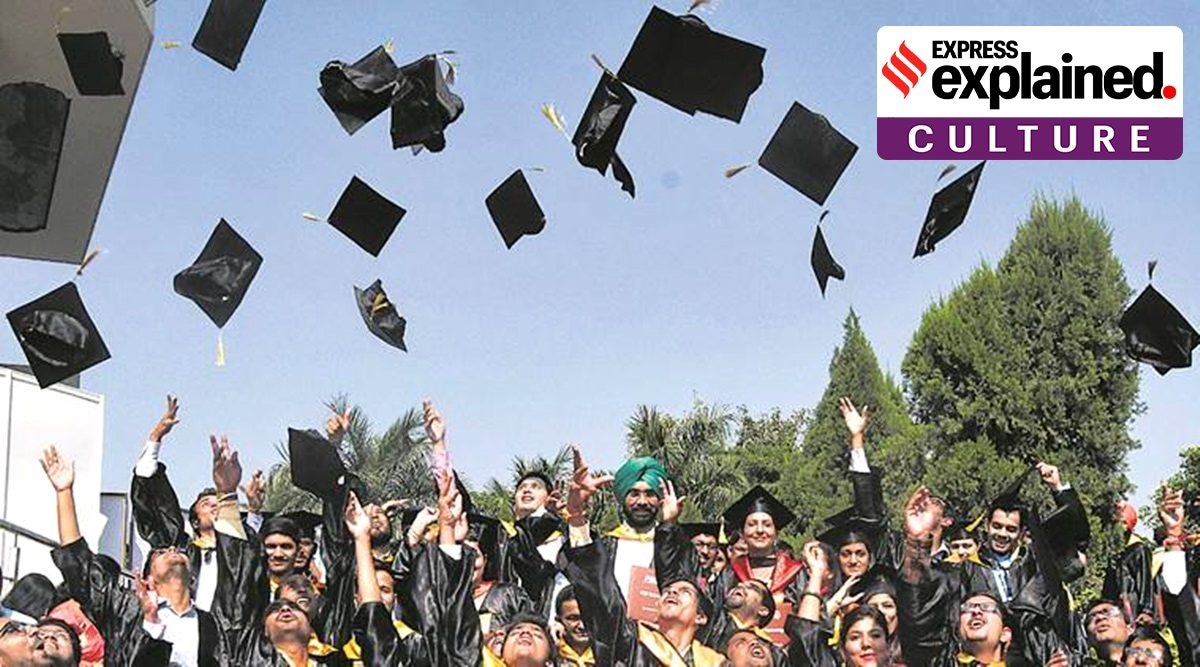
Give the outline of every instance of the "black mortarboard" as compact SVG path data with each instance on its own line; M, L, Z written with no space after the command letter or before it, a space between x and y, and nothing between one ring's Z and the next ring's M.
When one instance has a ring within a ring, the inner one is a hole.
M986 161L979 164L936 193L931 202L919 236L913 258L933 252L937 243L946 237L963 224L976 191Z
M762 62L765 54L764 48L710 30L704 22L694 15L675 16L657 7L653 7L638 34L618 73L621 81L693 116L697 110L740 123L749 98L763 82Z
M1126 310L1120 320L1120 327L1125 335L1125 349L1132 358L1150 365L1160 374L1166 374L1170 369L1191 367L1191 353L1200 343L1200 336L1179 311L1152 286L1148 286Z
M0 192L0 231L21 233L39 231L46 228L66 131L70 100L59 90L35 82L22 82L0 85L0 171L4 180Z
M846 519L826 521L831 525L827 529L817 536L818 540L832 547L836 550L847 544L861 542L866 544L874 556L875 542L881 531L882 527L881 522L862 518L857 516L851 516Z
M393 148L421 145L433 152L440 152L445 146L444 129L462 114L464 106L461 98L450 91L436 55L428 55L401 68L401 74L391 106L391 131Z
M1030 477L1035 474L1037 470L1037 466L1031 466L1026 469L995 496L993 498L987 511L989 515L994 508L1023 509L1024 505L1021 500L1020 494L1023 486Z
M297 525L301 538L315 539L316 533L316 528L322 525L323 519L321 515L309 511L297 510L279 515L292 521Z
M406 321L391 302L382 287L381 280L377 279L366 290L354 287L357 304L361 315L370 332L386 343L407 352L404 340Z
M701 523L681 523L679 526L683 533L689 540L698 535L708 535L719 539L721 528L721 523Z
M535 235L542 231L546 223L545 215L535 197L522 171L516 170L486 198L485 202L491 216L507 247L511 249L516 242L525 235Z
M8 313L7 318L41 387L45 388L77 374L110 358L110 354L86 309L74 283L68 283L47 294Z
M246 46L254 30L266 0L211 0L206 12L192 43L192 47L231 70L236 70L239 64Z
M501 564L500 559L499 539L501 530L500 522L495 518L472 512L467 514L468 526L468 534L467 539L476 542L488 560L482 579L489 581L496 581L499 577Z
M347 472L336 448L327 440L314 430L300 430L288 428L289 461L292 481L294 485L323 499L331 499L337 488L339 479Z
M832 126L824 116L811 111L799 103L794 102L757 161L759 165L819 205L823 205L839 179L858 150L858 146Z
M617 143L636 101L631 91L609 72L605 71L595 89L572 139L577 159L583 166L593 168L604 176L611 165L614 176L631 196L635 196L635 185L631 174L616 152Z
M351 135L389 107L397 87L400 70L383 46L379 46L361 59L349 65L341 61L332 61L323 68L319 76L321 85L318 92L335 115L343 128Z
M527 479L534 478L542 481L548 491L553 492L555 488L555 484L547 472L539 469L532 469L525 472L516 479L516 486L518 486Z
M723 515L726 525L739 531L743 528L746 518L751 514L758 512L765 512L773 518L776 530L782 531L796 520L796 514L771 494L762 485L756 485L732 505Z
M23 576L15 581L1 603L4 608L19 612L34 619L42 619L56 606L66 599L59 592L57 588L45 575L38 573L31 573Z
M89 96L123 95L122 77L124 68L123 55L115 51L106 32L93 32L89 33L58 33L58 39L72 77L80 95Z
M407 211L385 198L358 177L354 176L340 197L328 219L329 223L370 254L377 257Z
M174 292L194 301L218 328L223 327L241 303L262 262L262 256L251 247L225 220L221 219L197 259L174 277Z
M814 237L811 253L811 265L821 290L822 296L824 297L827 283L830 278L844 280L846 271L834 259L830 252L819 224Z

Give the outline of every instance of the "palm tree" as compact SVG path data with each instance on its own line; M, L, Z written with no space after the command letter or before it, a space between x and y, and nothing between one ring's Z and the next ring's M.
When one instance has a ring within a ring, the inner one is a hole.
M369 418L358 407L351 407L347 395L338 395L325 404L332 413L342 414L350 409L350 424L339 446L339 452L346 468L358 474L381 500L406 499L415 505L431 503L435 495L428 464L430 445L424 431L422 412L416 408L409 409L382 433L375 432ZM320 501L314 496L295 487L291 482L290 463L286 445L280 444L276 446L282 460L271 468L268 480L265 508L270 511L282 512L300 509L319 511Z

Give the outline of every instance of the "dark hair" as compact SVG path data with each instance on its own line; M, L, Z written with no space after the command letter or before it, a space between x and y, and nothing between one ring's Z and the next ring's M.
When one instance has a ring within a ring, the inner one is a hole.
M555 601L555 617L561 619L563 606L566 602L576 600L575 590L573 585L567 585L557 594Z
M507 644L508 636L512 629L519 625L533 625L539 628L545 637L548 648L548 656L551 662L557 662L557 647L553 635L545 618L537 614L525 611L512 615L510 620L504 626L505 638L502 645Z
M198 523L198 514L196 511L196 506L202 499L206 497L219 495L217 490L213 487L206 487L199 492L193 502L189 507L188 512L189 523L195 529Z
M1021 529L1025 529L1026 518L1029 513L1028 507L1015 498L998 498L989 504L985 520L985 525L989 524L994 514L998 510L1007 513L1015 512L1018 513Z
M275 593L275 599L279 599L281 592L285 587L306 594L311 598L317 597L318 593L312 582L306 575L298 573L294 573L282 577L279 581Z
M65 630L68 634L70 639L72 650L72 655L71 664L78 665L80 661L82 653L82 647L79 635L73 626L63 620L55 618L45 618L38 622L37 627L52 626Z
M1158 644L1163 650L1162 667L1173 667L1174 659L1171 645L1167 641L1161 633L1157 625L1150 624L1148 625L1140 625L1133 629L1126 641L1124 647L1126 651L1130 649L1135 641L1151 641Z
M774 598L769 586L760 580L754 579L749 579L746 583L758 584L759 588L759 592L762 599L761 603L762 607L768 610L767 620L768 624L774 618L776 611L776 606Z
M871 618L879 628L883 630L886 640L890 642L891 636L888 630L888 626L886 618L879 610L871 606L863 604L857 607L843 618L842 627L843 627L841 639L839 643L843 647L846 640L850 629L854 624L865 618Z
M298 546L300 541L300 529L297 523L293 519L283 516L275 516L266 520L261 527L260 535L264 540L267 536L275 534L280 534L291 538L294 543Z

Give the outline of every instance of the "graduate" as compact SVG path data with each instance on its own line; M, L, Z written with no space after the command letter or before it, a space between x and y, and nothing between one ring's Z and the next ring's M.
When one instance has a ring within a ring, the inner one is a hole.
M568 584L556 597L555 606L559 640L557 650L560 667L595 667L596 663L591 636L583 620L573 586Z

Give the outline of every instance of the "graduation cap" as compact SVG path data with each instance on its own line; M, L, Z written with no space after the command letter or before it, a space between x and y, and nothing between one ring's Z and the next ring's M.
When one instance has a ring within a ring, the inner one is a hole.
M486 198L485 203L492 218L506 245L510 249L522 236L539 234L544 228L546 223L545 215L535 197L522 171L517 169Z
M391 126L392 144L394 149L406 146L421 146L433 152L439 152L445 148L444 130L462 114L464 106L461 98L450 91L436 55L428 55L418 60L403 66L391 105Z
M1123 313L1119 325L1125 336L1125 350L1133 359L1150 365L1161 375L1165 375L1170 369L1191 367L1191 353L1200 343L1200 335L1174 306L1152 286L1148 285L1138 297Z
M657 7L652 7L618 73L619 80L690 115L700 111L739 123L750 97L763 82L762 62L766 52L764 48L713 31L700 19L693 15L675 16Z
M383 46L379 46L361 59L349 65L341 61L332 61L323 68L319 76L321 85L318 92L337 118L342 127L351 135L389 107L398 84L400 69Z
M124 67L124 56L114 49L110 42L108 33L103 31L86 33L57 33L58 41L79 94L86 96L105 96L126 94L121 84Z
M846 271L834 259L830 252L821 228L818 223L814 238L810 257L811 265L821 290L822 295L824 298L827 283L830 278L844 280Z
M597 85L572 139L572 143L576 148L576 157L581 165L595 169L603 176L612 167L614 177L621 183L623 190L629 193L631 197L635 196L635 186L632 175L616 152L617 143L636 101L631 91L606 69Z
M340 197L328 219L330 224L371 255L377 257L407 211L385 198L358 177L354 176Z
M723 515L726 524L740 531L744 525L746 518L750 515L757 512L764 512L770 515L774 521L777 530L782 531L796 520L796 514L760 485L756 485L733 504Z
M16 580L0 604L6 609L18 612L34 619L43 619L56 606L69 598L60 594L58 589L45 575L38 573L29 573Z
M839 179L858 150L858 146L834 128L824 116L809 110L798 102L794 102L757 161L760 166L819 205L823 205Z
M331 499L338 486L338 482L346 473L346 469L336 448L326 439L314 430L301 430L288 428L289 461L292 481L294 485L323 499Z
M721 523L713 523L697 522L695 523L680 523L679 526L683 533L689 540L699 535L707 535L719 540L721 529Z
M322 525L323 521L323 517L319 514L302 510L299 510L285 513L279 516L289 519L295 523L299 530L301 538L315 539L316 535L316 529Z
M986 161L979 164L936 193L932 200L919 236L914 254L914 258L933 252L937 243L945 238L963 224L976 191Z
M254 30L266 0L211 0L201 24L192 42L194 48L232 71L237 69L247 44Z
M0 85L0 173L4 173L4 185L0 189L0 230L22 234L46 229L66 131L70 101L61 91L39 83L22 82Z
M370 332L386 343L407 352L404 340L406 321L391 302L382 287L381 280L377 280L364 290L355 286L354 290L359 311Z
M832 524L817 536L818 540L832 547L836 550L848 544L861 542L867 545L872 554L876 553L875 543L882 530L881 522L851 515L847 518L827 521Z
M68 283L47 294L8 313L7 318L23 350L40 387L45 388L75 375L110 358L110 354L86 309L74 283Z
M174 291L196 303L219 329L223 327L241 303L262 262L262 256L251 247L225 220L221 219L197 259L174 277Z

